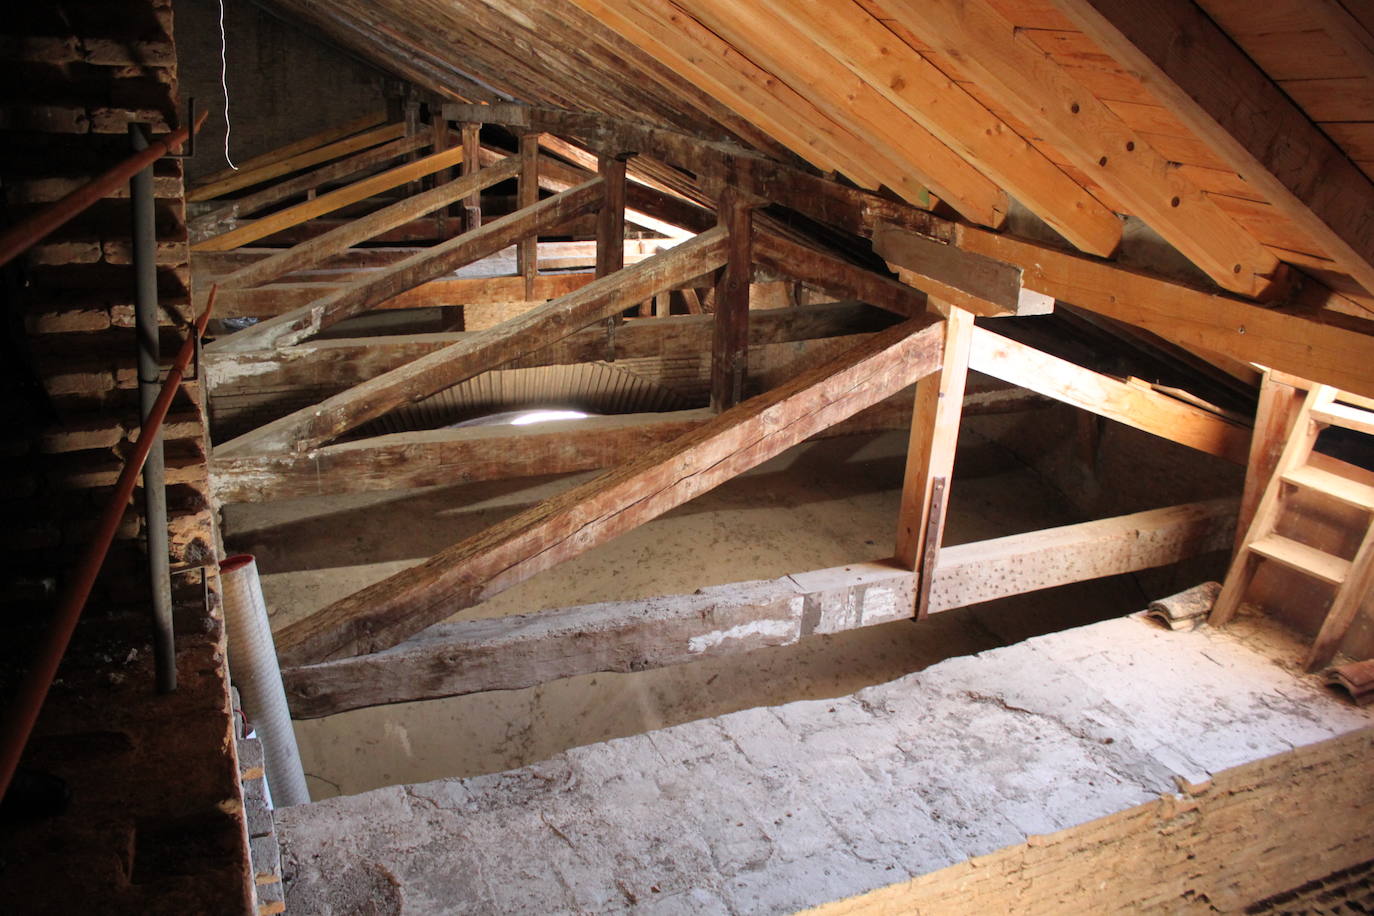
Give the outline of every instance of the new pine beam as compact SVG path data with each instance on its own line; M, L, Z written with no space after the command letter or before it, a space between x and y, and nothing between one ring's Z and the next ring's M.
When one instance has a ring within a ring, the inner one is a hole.
M738 3L733 0L682 0L681 4L701 22L802 95L829 117L844 124L864 142L856 154L866 154L878 161L889 155L896 161L900 180L892 189L913 204L924 204L927 188L970 221L998 229L1006 220L1008 204L1005 192L918 123L913 120L822 49L815 46L789 22L751 3Z
M372 127L383 124L387 120L385 110L379 109L354 120L282 146L244 161L235 168L226 168L205 177L198 181L193 191L231 177L241 172L273 164L300 153L315 149Z
M1053 4L1129 72L1139 75L1163 104L1287 218L1318 243L1331 259L1369 292L1374 292L1374 184L1268 75L1192 0L1154 0L1147 4L1126 0L1054 0ZM1359 29L1335 0L1316 0L1313 10L1335 10L1348 28L1332 28L1339 41ZM1369 47L1356 41L1366 62L1373 58Z
M294 226L449 167L462 161L463 151L460 147L437 153L393 168L255 220L248 224L192 245L192 251L222 251L240 247L277 232Z
M880 333L842 355L722 414L677 440L644 453L611 472L546 501L444 551L429 560L333 604L277 633L276 645L285 665L297 665L385 649L458 611L656 517L894 393L934 369L938 362L939 328L926 321L912 320Z
M859 5L851 2L822 4L788 2L781 0L753 3L794 25L814 44L839 59L855 74L917 123L1046 221L1077 248L1097 256L1110 257L1121 241L1122 227L1117 216L969 94Z
M692 594L546 610L539 613L439 624L386 651L283 670L283 677L293 718L313 718L371 706L536 686L562 678L605 672L631 672L792 644L807 637L878 625L913 616L915 582L912 572L880 560L800 573L780 578L709 587ZM931 611L943 611L1056 586L1167 565L1223 548L1234 517L1234 501L1217 499L946 548L941 554L931 590Z
M1301 308L1264 308L1229 296L1205 292L1178 283L1046 245L944 221L927 214L922 234L936 237L962 250L1022 267L1025 287L1065 302L1150 331L1182 346L1220 353L1368 396L1374 395L1374 324L1314 312Z
M430 213L491 185L515 176L521 167L517 159L510 159L405 199L347 223L321 235L237 270L217 282L222 290L258 286L297 270L308 269L345 250L413 219Z
M592 210L602 197L602 181L598 178L494 221L478 229L433 246L305 306L240 331L211 345L216 350L231 351L290 345L299 342L348 317L359 314L426 281L446 275L463 266L504 249L526 235L552 231L570 219Z
M955 60L969 78L1015 116L1038 131L1076 167L1129 208L1223 288L1249 297L1262 297L1274 286L1279 260L1203 194L1081 84L983 0L882 0L882 8L932 47Z
M319 188L328 182L340 180L383 164L415 150L431 144L431 138L417 136L402 138L358 153L269 186L245 196L226 201L223 206L194 219L191 226L199 232L203 226L212 229L217 225L249 216L272 204ZM222 231L235 227L228 225Z
M732 189L726 189L719 202L720 225L727 232L729 241L726 265L717 278L713 342L711 352L711 407L718 411L727 410L741 402L748 368L750 288L753 269L752 258L752 205Z
M304 450L329 440L404 403L420 399L536 349L553 344L597 320L614 314L662 289L714 269L724 263L725 231L713 230L687 242L486 330L466 335L463 340L348 389L315 405L306 407L218 447L215 453L229 457L289 449ZM591 186L599 197L599 181ZM483 228L497 227L499 220Z
M949 305L945 322L941 364L938 370L918 381L899 513L895 559L903 568L914 570L929 569L925 561L929 551L938 550L947 510L969 362L970 345L974 329L972 313ZM936 479L944 479L944 494L937 506L931 502Z
M1218 415L1146 387L1119 381L981 328L973 329L970 368L1054 399L1237 464L1247 464L1251 440L1250 430Z
M405 135L405 124L390 124L327 145L304 151L258 167L233 172L230 176L195 188L187 194L187 200L193 202L210 200L231 192L280 177L310 166L336 159L361 150L400 138Z

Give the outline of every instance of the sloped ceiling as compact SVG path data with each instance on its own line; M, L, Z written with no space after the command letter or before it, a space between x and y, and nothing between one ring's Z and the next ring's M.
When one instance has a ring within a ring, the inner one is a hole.
M1234 149L1181 116L1178 101L1124 52L1092 27L1093 7L1133 6L1125 0L356 0L270 0L270 5L321 30L406 79L455 99L475 102L512 100L646 121L705 137L731 139L769 155L837 172L862 187L884 186L917 206L930 206L930 193L972 223L1001 228L1015 198L1081 251L1111 257L1121 237L1119 214L1136 215L1227 291L1262 298L1285 261L1322 280L1355 314L1369 314L1374 235L1355 214L1354 252L1321 232L1324 226L1259 176L1240 174ZM1328 209L1374 201L1374 39L1359 7L1334 0L1161 0L1134 6L1162 32L1191 21L1170 40L1193 56L1209 40L1223 58L1240 47L1243 74L1273 89L1327 154L1279 130L1274 141L1294 144L1297 157L1325 155L1322 166L1348 200L1327 203Z

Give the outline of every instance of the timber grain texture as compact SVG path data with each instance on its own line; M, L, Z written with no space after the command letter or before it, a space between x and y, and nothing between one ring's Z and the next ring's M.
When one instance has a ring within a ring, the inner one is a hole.
M878 561L701 589L692 594L598 604L438 625L387 651L285 670L283 675L293 717L311 718L369 706L539 685L564 677L601 672L629 672L791 644L810 635L834 633L913 617L916 598L916 575L890 561ZM1051 587L1165 565L1229 546L1236 505L1234 500L1214 500L945 548L941 551L930 591L930 611L936 612Z
M544 502L446 550L427 561L339 601L282 630L276 637L279 654L287 666L378 651L541 571L650 520L891 395L938 368L941 327L928 319L915 319L886 330L782 386L739 405L671 443L652 450L609 473Z

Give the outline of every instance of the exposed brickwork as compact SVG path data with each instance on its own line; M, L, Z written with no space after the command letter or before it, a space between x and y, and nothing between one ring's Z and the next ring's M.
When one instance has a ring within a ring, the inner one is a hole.
M148 577L140 489L130 505L24 762L28 769L63 779L72 798L65 814L41 817L0 841L0 889L8 907L23 912L70 912L97 905L100 912L238 913L248 906L247 852L230 734L223 635L215 577L199 570L216 555L214 525L208 497L203 393L194 381L178 395L165 429L180 691L164 698L153 693ZM122 186L36 246L6 271L4 430L0 446L0 511L6 518L0 574L0 604L8 629L0 687L12 686L68 572L78 560L139 427L129 189ZM128 123L145 122L155 137L178 124L177 71L170 0L77 0L17 5L0 22L0 161L5 223L12 223L53 202L129 154ZM164 158L153 167L163 354L169 363L192 316L181 162Z

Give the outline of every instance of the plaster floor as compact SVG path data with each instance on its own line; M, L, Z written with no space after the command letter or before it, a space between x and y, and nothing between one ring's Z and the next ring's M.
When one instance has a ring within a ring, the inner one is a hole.
M630 674L591 674L527 689L380 707L295 723L313 799L358 793L383 786L502 771L546 759L563 750L757 706L840 696L900 677L952 656L971 654L1043 633L1114 617L1215 574L1193 568L1083 583L937 615L919 624L903 621L728 658ZM482 617L594 602L692 591L701 586L772 577L892 555L906 445L904 431L806 443L644 526L455 616ZM224 528L228 548L257 554L266 600L276 628L394 573L483 528L593 475L577 475L225 507ZM1013 455L966 424L960 445L945 544L961 543L1079 521L1062 495Z

